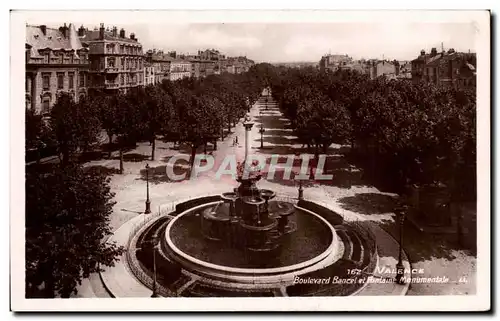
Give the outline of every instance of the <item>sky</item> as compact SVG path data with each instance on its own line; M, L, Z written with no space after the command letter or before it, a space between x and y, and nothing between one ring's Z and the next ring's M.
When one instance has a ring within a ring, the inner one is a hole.
M336 23L334 24L196 24L176 26L153 26L145 25L134 28L136 34L141 40L143 46L161 48L183 52L193 52L200 48L216 48L230 55L243 55L260 62L319 61L322 55L329 53L336 54L347 54L355 59L366 58L386 58L402 60L414 59L423 48L429 52L432 47L449 49L453 48L459 51L474 51L475 28L470 24L420 24L394 25L382 23L378 24L356 24Z
M421 22L416 19L379 19L370 19L356 22L342 21L329 23L319 22L284 22L276 23L272 21L236 23L185 23L176 18L174 24L167 19L153 19L149 22L138 18L136 23L121 19L113 20L112 14L104 22L107 27L117 26L126 30L127 37L133 31L145 50L154 48L166 51L175 50L179 53L196 53L198 49L215 48L229 56L245 55L257 62L291 62L306 61L317 62L324 54L347 54L355 59L384 59L413 60L423 49L429 52L434 46L440 51L442 45L445 50L452 48L458 51L468 51L475 52L478 29L476 22L459 21L441 22L434 20ZM97 28L101 20L89 18L69 20L78 28L81 24L90 29ZM45 24L56 27L65 21L47 22L47 17L35 15L26 20L30 24Z

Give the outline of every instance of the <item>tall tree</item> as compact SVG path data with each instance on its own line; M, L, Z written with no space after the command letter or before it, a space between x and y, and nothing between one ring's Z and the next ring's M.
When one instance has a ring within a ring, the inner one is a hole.
M36 152L36 159L37 165L40 161L41 153L44 148L53 144L53 139L51 135L51 132L46 122L43 118L41 114L32 109L26 109L25 124L25 128L26 132L25 137L25 145L26 151L31 151L31 150Z
M66 166L70 161L70 157L79 149L84 150L88 149L92 143L96 142L100 131L100 124L97 115L97 110L94 108L95 104L89 99L83 99L75 103L72 96L67 93L60 93L50 113L50 127L53 133L61 158L61 163Z
M155 159L156 136L162 132L162 130L169 121L170 112L172 108L172 104L170 96L163 91L159 86L149 85L151 86L146 87L144 92L144 104L140 105L141 109L142 118L144 122L144 126L149 136L152 147L151 154L151 160Z
M109 218L114 204L111 200L113 195L110 191L109 180L102 176L95 173L87 173L78 165L71 165L57 168L47 173L42 173L28 170L26 178L26 296L51 298L56 296L67 297L76 292L77 285L91 274L100 270L99 265L111 266L124 249L113 244L103 242L104 238L112 234L109 224Z

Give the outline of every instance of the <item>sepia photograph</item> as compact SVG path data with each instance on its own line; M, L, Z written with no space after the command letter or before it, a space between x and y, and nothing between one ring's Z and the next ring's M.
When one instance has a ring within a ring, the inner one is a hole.
M206 11L15 11L11 11L11 155L11 197L19 206L11 209L11 309L15 311L379 311L487 311L490 306L490 11Z

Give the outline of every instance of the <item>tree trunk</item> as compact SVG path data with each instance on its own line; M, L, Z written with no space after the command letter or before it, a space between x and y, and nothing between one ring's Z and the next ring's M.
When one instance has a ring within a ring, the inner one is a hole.
M325 154L327 154L327 150L329 146L329 145L325 143L322 145L323 149L323 154L327 155Z
M190 169L190 175L192 171L193 170L194 162L196 156L197 146L196 147L193 143L191 146L192 151L191 149Z
M207 142L204 142L204 154L207 154Z
M152 160L154 161L155 159L155 144L156 146L155 142L156 140L154 136L152 139L152 144L151 159Z
M109 144L108 149L108 159L110 159L112 155L112 141L113 135L108 133Z
M213 146L214 151L217 150L217 140L215 139L213 143L213 145L214 147Z
M315 159L317 160L319 157L319 147L317 143L315 143Z
M69 164L69 152L67 148L64 148L62 152L62 165L63 167Z
M39 165L41 160L41 155L40 148L37 148L36 151L36 164Z
M123 174L124 169L123 162L123 151L121 146L120 145L119 154L119 173L122 174Z

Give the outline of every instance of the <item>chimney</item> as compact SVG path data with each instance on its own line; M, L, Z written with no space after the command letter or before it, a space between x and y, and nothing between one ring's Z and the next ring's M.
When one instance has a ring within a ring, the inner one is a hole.
M104 31L105 33L104 23L102 23L100 24L99 35L99 39L102 40L104 39Z
M69 29L65 22L64 25L60 27L59 26L59 30L65 39L66 38L68 37L68 31Z
M115 37L116 39L117 35L117 28L115 25L112 30L112 34L114 38Z
M85 30L82 24L81 26L78 30L78 35L79 37L83 37L85 34Z
M437 55L437 49L436 48L432 48L431 51L431 57L433 57Z
M44 36L45 34L46 36L46 25L40 25L40 28Z
M122 28L121 27L119 35L121 39L122 38L125 38L125 30Z
M135 40L135 34L133 33L130 34L130 39L133 40Z
M421 56L424 56L425 55L425 51L423 48L420 53Z

